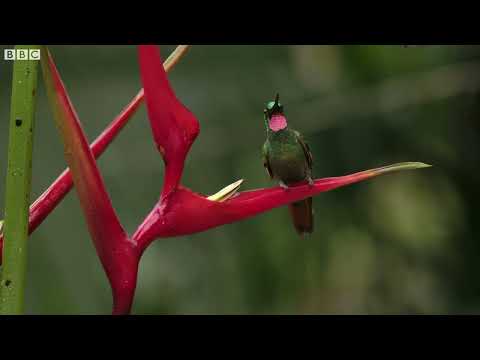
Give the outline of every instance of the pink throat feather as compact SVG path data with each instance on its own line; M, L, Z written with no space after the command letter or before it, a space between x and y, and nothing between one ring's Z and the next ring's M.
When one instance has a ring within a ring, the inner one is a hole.
M287 121L284 115L273 115L269 121L269 127L272 131L276 132L280 130L285 129L287 126Z

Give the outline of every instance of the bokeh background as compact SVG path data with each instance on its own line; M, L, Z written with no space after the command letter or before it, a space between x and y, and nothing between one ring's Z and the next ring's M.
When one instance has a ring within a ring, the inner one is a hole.
M169 76L179 98L198 116L202 130L188 158L182 182L199 192L209 194L238 179L245 178L242 190L272 185L263 168L261 154L265 134L262 112L264 104L279 91L290 125L303 133L314 153L314 177L336 176L403 161L422 161L435 166L428 169L393 174L321 194L314 199L316 230L309 239L300 239L293 230L286 207L244 221L194 235L155 241L146 251L141 263L133 314L423 314L480 313L480 244L477 220L479 215L480 91L480 47L476 46L228 46L198 46L193 46ZM29 243L27 312L34 314L109 314L111 302L110 288L90 240L76 195L73 190L36 232ZM91 142L141 87L135 46L54 46L50 48ZM156 202L162 185L163 165L153 143L144 105L98 162L111 198L124 226L131 234ZM33 166L33 201L65 167L62 147L48 106L43 85L39 82ZM0 63L0 219L3 215L12 63ZM164 58L174 49L173 45L160 47Z

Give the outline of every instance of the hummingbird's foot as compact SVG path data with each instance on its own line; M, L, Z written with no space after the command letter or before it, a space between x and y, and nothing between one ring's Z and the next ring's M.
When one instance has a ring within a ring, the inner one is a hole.
M283 189L287 191L289 190L289 188L283 181L279 181L279 186Z
M314 180L310 177L308 177L308 180L307 178L309 186L312 187L314 186Z

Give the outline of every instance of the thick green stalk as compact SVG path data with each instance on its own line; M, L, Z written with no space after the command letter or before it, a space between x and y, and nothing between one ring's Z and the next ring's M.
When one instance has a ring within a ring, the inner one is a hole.
M22 314L24 310L24 297L26 277L28 222L31 184L32 150L38 62L37 60L18 60L14 60L9 134L8 163L6 182L6 195L4 229L4 244L2 278L0 284L0 314ZM16 46L17 49L39 49L37 45Z

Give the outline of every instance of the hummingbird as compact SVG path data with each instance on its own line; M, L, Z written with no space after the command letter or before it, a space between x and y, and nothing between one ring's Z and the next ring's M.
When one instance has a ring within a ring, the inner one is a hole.
M304 181L308 182L313 187L312 172L313 158L309 147L299 132L288 127L287 119L286 119L283 106L279 101L279 94L277 94L274 101L268 102L264 110L264 118L266 129L267 137L263 147L263 164L267 172L271 179L275 179L279 181L279 185L287 191L290 185ZM313 232L313 216L312 197L290 204L289 208L294 227L299 235L309 234Z

